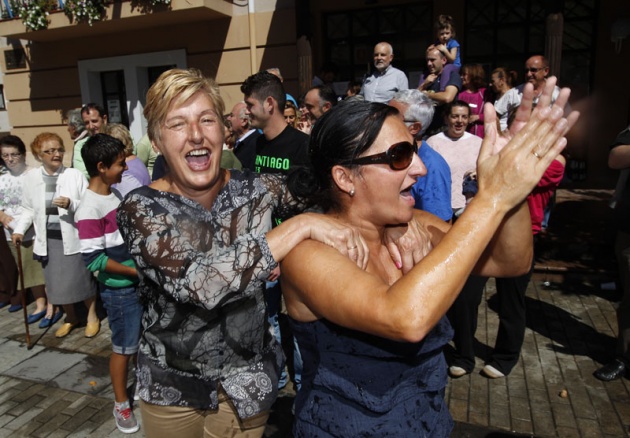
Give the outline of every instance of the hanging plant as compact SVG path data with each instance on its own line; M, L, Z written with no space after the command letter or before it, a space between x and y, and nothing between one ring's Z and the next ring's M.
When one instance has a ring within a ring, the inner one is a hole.
M92 27L93 22L102 20L104 18L108 2L107 0L65 0L64 5L64 12L71 21L77 23L86 22Z
M171 4L171 0L131 0L131 6L132 10L137 10L142 13L146 13L146 14L154 12L154 11L163 9L165 6L169 6Z
M13 11L17 11L17 14L20 18L25 26L28 30L35 31L47 28L49 23L48 18L49 13L53 8L50 0L16 0L11 2L11 7Z

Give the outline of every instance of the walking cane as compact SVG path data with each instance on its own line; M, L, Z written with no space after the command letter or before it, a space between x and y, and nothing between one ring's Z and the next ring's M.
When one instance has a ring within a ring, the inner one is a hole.
M20 283L22 299L22 304L23 314L26 331L26 336L27 350L31 348L30 342L31 342L28 322L27 305L27 301L26 292L24 286L24 277L22 264L21 249L21 243L19 240L16 245L18 264L18 271Z

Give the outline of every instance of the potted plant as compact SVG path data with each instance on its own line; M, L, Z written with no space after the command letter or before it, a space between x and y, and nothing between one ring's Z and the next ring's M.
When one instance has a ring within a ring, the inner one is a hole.
M81 23L82 22L86 22L91 26L93 22L102 20L105 15L105 13L108 2L107 0L64 0L64 12L71 22Z

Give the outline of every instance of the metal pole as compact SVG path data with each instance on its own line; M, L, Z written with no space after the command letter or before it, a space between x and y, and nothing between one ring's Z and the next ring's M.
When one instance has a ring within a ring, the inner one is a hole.
M249 0L248 5L249 34L250 46L250 68L251 74L255 74L258 70L257 53L256 23L255 22L255 0Z
M16 244L18 268L19 279L20 283L22 302L23 315L26 332L26 337L27 349L31 349L31 343L29 327L28 322L27 305L27 301L26 292L24 286L24 277L22 264L21 249L21 242L18 241Z

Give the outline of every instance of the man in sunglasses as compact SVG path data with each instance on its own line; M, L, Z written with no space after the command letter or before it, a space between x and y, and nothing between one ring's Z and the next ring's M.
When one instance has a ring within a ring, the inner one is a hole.
M526 83L531 83L534 87L534 94L533 105L536 105L545 85L549 72L549 62L546 57L539 55L535 55L527 59L525 64L524 75L526 82L515 87L507 91L504 99L499 100L495 106L496 112L500 119L502 129L507 128L507 121L508 117L521 102L523 90ZM552 94L551 104L552 106L561 90L557 85ZM567 111L571 111L570 106L567 106Z

